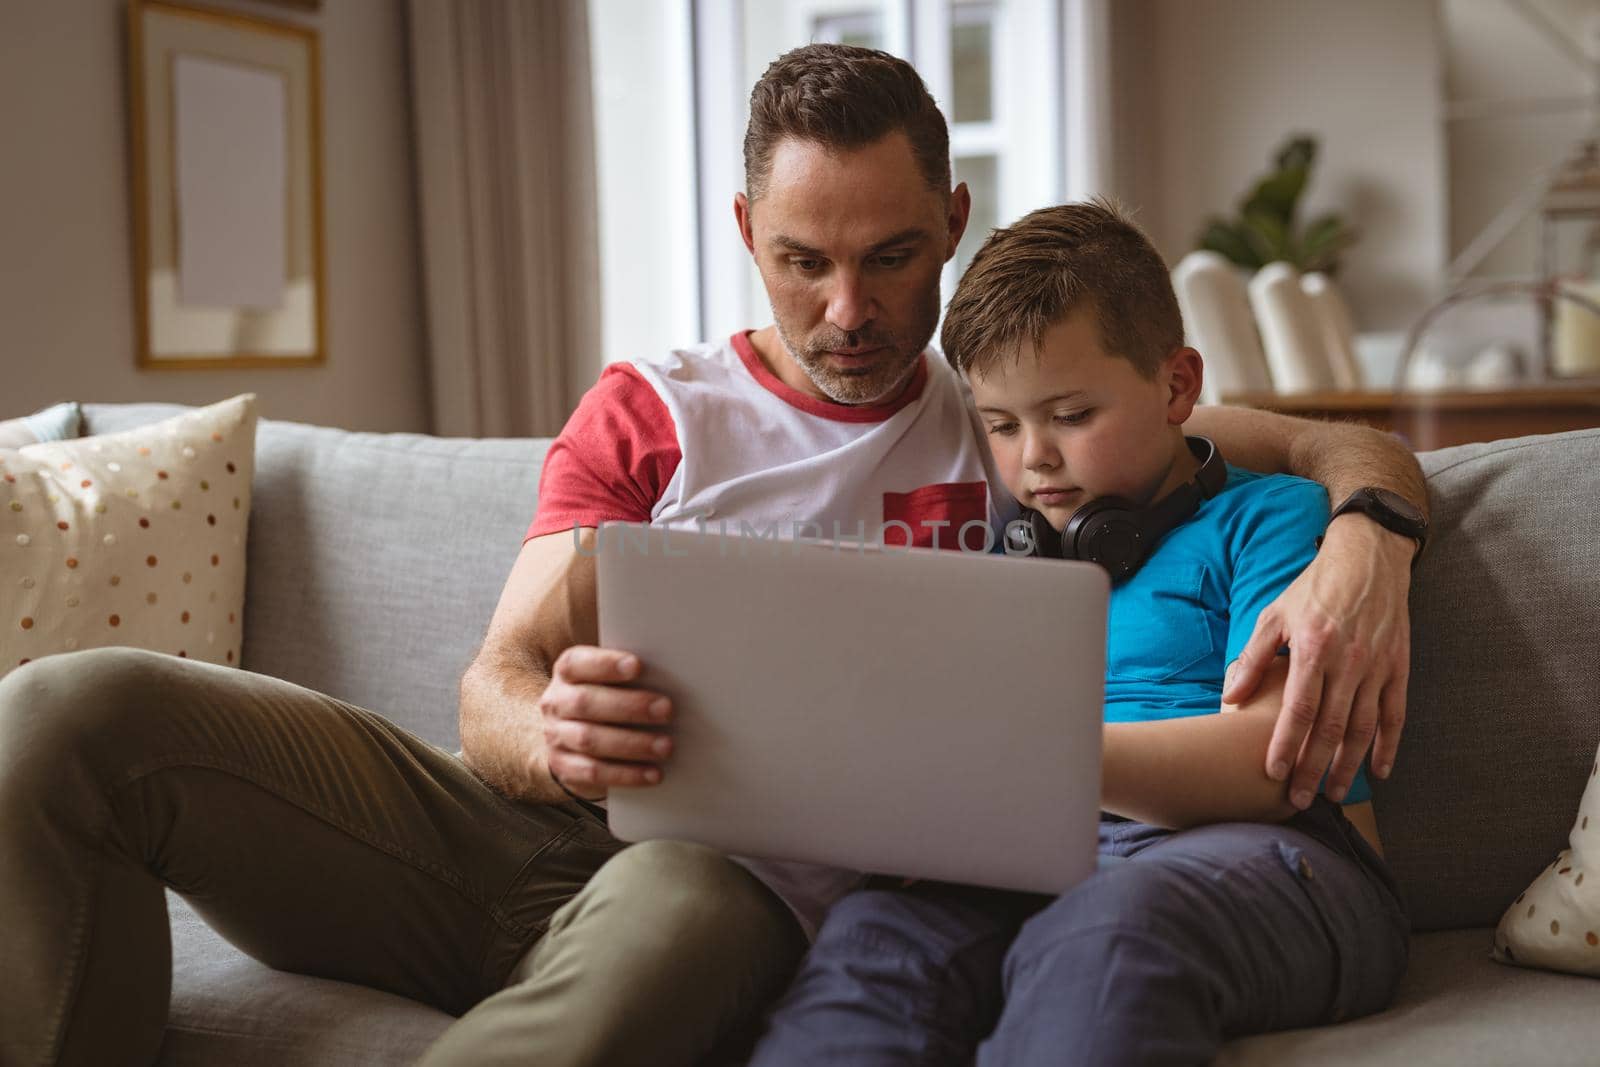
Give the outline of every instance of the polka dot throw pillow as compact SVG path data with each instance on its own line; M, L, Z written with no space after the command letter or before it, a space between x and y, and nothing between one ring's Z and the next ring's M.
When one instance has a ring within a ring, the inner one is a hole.
M130 646L221 664L238 664L241 648L247 528L254 457L255 397L244 395L155 424L114 434L0 450L0 675L45 655L112 645Z
M1600 753L1598 753L1569 836L1569 845L1507 909L1496 930L1493 957L1501 962L1600 977Z

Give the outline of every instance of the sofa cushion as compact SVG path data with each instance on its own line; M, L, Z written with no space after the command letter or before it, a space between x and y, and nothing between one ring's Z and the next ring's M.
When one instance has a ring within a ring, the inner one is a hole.
M371 434L263 420L257 433L257 465L246 598L244 664L248 669L289 680L380 713L392 721L447 749L457 746L456 708L459 678L478 646L533 513L546 440L453 439L404 434ZM181 409L167 405L85 405L90 432L150 421Z
M165 1065L228 1064L232 1067L264 1067L384 1065L413 1062L454 1020L450 1015L403 997L347 983L278 972L246 956L220 937L177 894L167 893L175 962L171 1007L159 1063Z
M1214 1062L1219 1067L1271 1067L1289 1062L1301 1067L1461 1067L1465 1065L1546 1064L1590 1064L1595 1061L1594 982L1589 979L1507 967L1492 962L1487 951L1494 931L1486 927L1414 936L1412 941L1410 967L1393 1005L1383 1013L1339 1025L1255 1036L1230 1042Z
M115 645L135 647L223 665L239 661L255 429L254 397L245 395L126 432L38 444L0 453L0 587L7 591L0 619L0 675L30 660L57 653Z
M1562 850L1535 880L1506 910L1496 931L1494 957L1498 962L1559 970L1600 978L1600 753L1597 753L1568 836L1569 848Z
M1600 729L1600 565L1600 525L1595 522L1595 502L1600 499L1600 429L1447 448L1418 456L1428 477L1434 535L1416 570L1412 592L1412 666L1406 726L1392 781L1374 784L1375 803L1390 862L1407 895L1414 926L1420 930L1490 925L1561 848L1571 824L1572 804L1584 789Z

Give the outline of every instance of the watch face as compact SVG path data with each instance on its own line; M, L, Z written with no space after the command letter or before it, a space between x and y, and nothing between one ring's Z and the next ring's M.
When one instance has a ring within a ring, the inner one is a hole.
M1373 488L1369 490L1379 503L1399 517L1409 522L1422 526L1426 526L1426 521L1421 512L1405 498L1389 490L1378 488Z

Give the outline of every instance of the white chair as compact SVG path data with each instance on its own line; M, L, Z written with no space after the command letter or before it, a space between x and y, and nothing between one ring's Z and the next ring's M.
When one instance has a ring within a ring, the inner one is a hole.
M1184 323L1188 343L1201 352L1206 364L1201 402L1216 403L1226 394L1273 391L1273 379L1264 355L1244 283L1234 265L1215 251L1196 251L1185 256L1172 271L1172 280Z

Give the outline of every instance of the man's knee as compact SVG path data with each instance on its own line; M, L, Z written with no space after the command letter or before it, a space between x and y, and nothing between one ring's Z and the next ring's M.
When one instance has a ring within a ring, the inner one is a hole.
M600 903L628 901L630 908L647 901L651 924L689 936L711 936L725 931L735 938L746 922L768 920L784 911L784 904L751 873L715 849L687 842L655 840L635 844L618 853L596 873L585 893Z
M87 744L111 747L127 742L129 718L149 714L168 682L164 656L128 648L105 648L46 657L22 666L0 680L0 775L11 777L23 767L50 768L49 772L60 776L74 757L82 754Z
M605 974L614 993L625 987L636 989L644 1003L676 1003L681 996L699 997L711 1004L758 994L760 999L777 996L806 945L798 924L781 899L745 869L712 848L680 842L654 841L629 846L606 862L577 897L556 915L544 941L513 977L536 976L548 967L560 971L560 959L581 960L591 974ZM664 982L669 987L664 998L655 992Z

